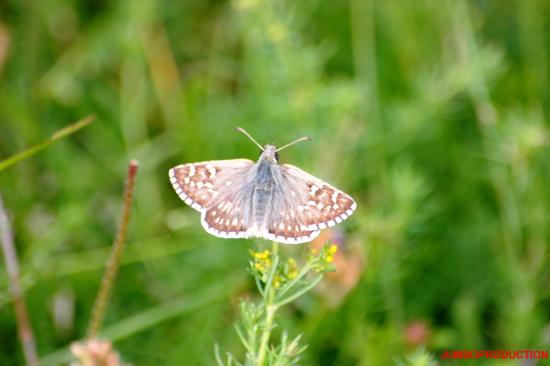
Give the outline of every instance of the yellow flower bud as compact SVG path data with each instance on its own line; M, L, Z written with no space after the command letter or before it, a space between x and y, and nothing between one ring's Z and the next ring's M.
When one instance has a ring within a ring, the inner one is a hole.
M281 277L279 276L275 276L275 278L273 280L273 284L274 288L279 288L281 285Z

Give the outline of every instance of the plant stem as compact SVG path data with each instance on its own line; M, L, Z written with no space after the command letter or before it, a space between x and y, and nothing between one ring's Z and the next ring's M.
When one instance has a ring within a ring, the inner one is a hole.
M263 328L261 337L256 366L263 366L265 361L273 324L274 316L279 307L274 303L275 295L275 289L271 283L267 283L268 292L264 298L265 306L265 312L266 316L264 328ZM272 259L273 267L271 271L274 274L279 261L278 258L278 243L273 242L272 247ZM270 276L270 281L273 281L273 276Z
M270 337L273 325L273 321L277 308L276 306L270 304L266 304L266 316L265 325L262 333L260 346L258 354L257 362L257 366L263 366L264 364ZM271 291L275 292L273 289Z
M290 295L286 298L277 303L276 306L279 307L287 304L293 301L307 292L317 285L322 279L323 277L324 276L320 275L319 276L306 286L304 287L300 290Z
M16 251L13 241L13 237L8 218L3 205L2 200L0 196L0 226L1 240L11 293L13 298L16 318L18 329L26 364L31 366L35 366L39 365L32 327L31 327L25 302L23 297L19 280L19 270Z
M120 263L120 261L124 247L126 235L130 217L132 198L135 184L135 180L138 167L137 161L133 160L129 163L128 172L124 194L124 204L122 218L106 267L93 309L92 314L87 333L87 338L95 338L101 327L105 313L107 304L111 293L113 283L116 277Z

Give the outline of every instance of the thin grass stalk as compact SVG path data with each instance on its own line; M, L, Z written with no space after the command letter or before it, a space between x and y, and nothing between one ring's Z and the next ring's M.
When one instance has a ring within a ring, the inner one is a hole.
M0 230L2 246L6 268L8 275L9 287L13 300L18 330L19 335L26 364L32 366L38 366L39 364L34 336L31 324L29 318L25 301L23 297L19 277L19 268L17 258L16 250L14 245L13 236L8 217L5 210L1 195L0 198Z
M112 247L111 252L105 270L92 312L92 314L87 332L87 338L91 339L96 337L102 325L108 303L120 264L121 257L125 246L125 241L130 218L135 181L138 168L138 161L132 160L129 165L124 194L124 203L122 217L115 240Z
M25 150L4 160L0 161L0 171L1 171L33 155L57 141L69 135L74 133L90 124L95 118L95 116L91 115L86 117L85 117L76 122L65 127L55 132L51 137L39 144Z

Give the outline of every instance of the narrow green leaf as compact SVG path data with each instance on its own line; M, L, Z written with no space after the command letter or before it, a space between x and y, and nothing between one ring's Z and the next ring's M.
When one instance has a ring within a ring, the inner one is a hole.
M27 149L0 162L0 171L1 171L17 163L22 160L26 159L31 156L47 147L56 141L74 133L86 126L94 120L95 116L91 115L86 117L85 117L78 121L55 132L50 138L43 142L39 144Z

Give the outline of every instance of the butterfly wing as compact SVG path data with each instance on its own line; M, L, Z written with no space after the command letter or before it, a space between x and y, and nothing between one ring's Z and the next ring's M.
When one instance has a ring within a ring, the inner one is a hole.
M169 177L173 187L180 198L187 204L196 210L200 212L215 200L222 191L230 187L238 182L237 178L248 172L254 163L250 160L246 159L232 159L228 160L209 161L179 165L169 170Z
M314 239L318 235L320 230L336 225L349 217L355 211L356 203L350 196L327 183L315 177L292 165L286 164L280 167L280 176L276 185L269 224L267 238L273 240L284 243L293 244L308 242Z
M245 182L239 186L235 186L222 191L220 195L209 207L202 211L201 222L207 232L218 237L227 238L247 238L254 235L248 230L251 226L252 209L250 205L250 199L252 195L253 185ZM246 179L242 176L241 179Z
M209 161L179 165L169 170L169 176L173 187L180 198L187 204L201 213L201 222L206 231L215 236L226 238L238 238L247 237L248 220L249 216L248 212L249 208L246 204L247 198L251 191L250 185L244 184L254 163L247 159L234 159L230 160Z

